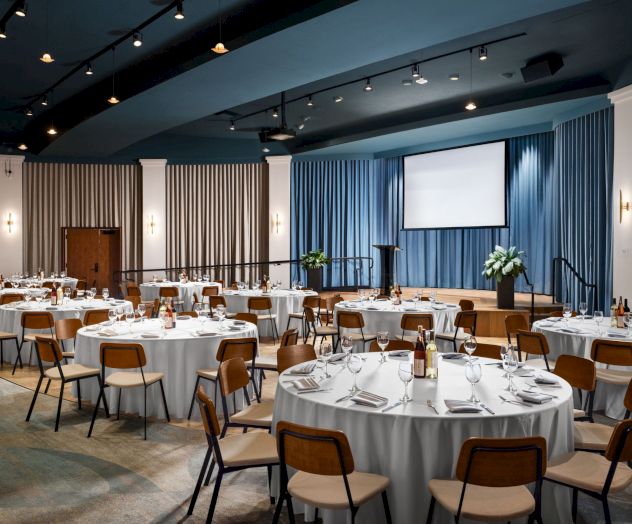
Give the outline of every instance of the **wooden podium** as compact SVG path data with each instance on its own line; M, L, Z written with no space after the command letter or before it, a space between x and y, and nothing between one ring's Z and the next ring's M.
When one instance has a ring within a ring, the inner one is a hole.
M382 294L389 294L391 286L393 285L393 277L395 252L401 250L398 246L392 245L384 245L376 244L372 246L380 251L381 270L380 277L380 286Z

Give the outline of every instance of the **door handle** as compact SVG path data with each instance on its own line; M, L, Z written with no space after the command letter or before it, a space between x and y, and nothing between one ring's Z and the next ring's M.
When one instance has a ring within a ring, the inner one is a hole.
M98 262L96 263L95 263L94 267L93 271L94 269L94 272L98 272L99 270L99 266Z

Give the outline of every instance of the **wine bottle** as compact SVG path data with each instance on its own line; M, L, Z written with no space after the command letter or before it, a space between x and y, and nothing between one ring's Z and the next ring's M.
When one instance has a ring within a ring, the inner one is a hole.
M612 304L610 308L610 323L611 327L616 327L617 325L617 308L616 297L613 297Z
M628 306L628 298L624 299L624 313L630 313L630 308Z
M625 314L622 296L620 296L618 305L617 310L617 327L620 328L624 328L625 324L624 320L625 318Z
M426 378L433 379L438 379L438 360L439 358L434 336L434 330L427 330L425 334L427 338L426 347Z
M424 339L424 330L423 326L418 326L418 337L416 345L414 352L414 360L413 373L415 378L425 378L426 374L426 367L425 363L426 359L426 351Z
M54 282L51 290L50 299L51 306L56 306L57 304L57 290L56 285Z
M172 329L173 327L173 313L171 305L171 300L167 298L166 308L165 325L165 329Z

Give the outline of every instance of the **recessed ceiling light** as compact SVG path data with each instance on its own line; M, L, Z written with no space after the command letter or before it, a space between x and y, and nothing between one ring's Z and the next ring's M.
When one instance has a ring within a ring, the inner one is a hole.
M271 152L270 151L270 149L266 147L264 147L263 149L262 147L262 152L267 153Z
M45 51L39 59L41 59L39 60L47 64L51 63L55 61L51 54Z
M488 59L488 54L487 50L485 46L481 46L479 49L479 59L480 61L484 61Z
M54 126L55 125L51 125L47 130L47 134L52 136L57 135L58 132Z
M310 107L314 107L315 105L315 104L312 98L312 96L311 94L308 98L307 102L307 106Z
M133 46L136 47L141 47L143 42L142 33L138 32L135 32L133 36Z
M344 100L342 96L338 95L333 98L333 99L335 103L339 103L343 101Z
M452 81L458 81L460 79L460 75L458 73L454 73L449 75L449 79Z
M179 1L176 8L176 12L174 16L175 19L180 20L184 19L183 4L183 2Z
M475 110L477 108L476 104L472 101L471 100L466 104L465 109L469 111Z
M403 80L402 81L402 85L407 86L412 86L413 82L412 79L405 79Z
M93 75L93 71L90 63L88 63L86 64L85 75L89 76Z
M16 9L15 14L20 17L25 17L27 13L27 9L26 2L27 1L23 0L18 5Z
M18 145L18 149L22 151L24 151L28 149L28 146L24 143L22 143Z
M373 88L371 84L370 78L367 78L366 81L365 85L362 89L366 92L370 92L374 89Z

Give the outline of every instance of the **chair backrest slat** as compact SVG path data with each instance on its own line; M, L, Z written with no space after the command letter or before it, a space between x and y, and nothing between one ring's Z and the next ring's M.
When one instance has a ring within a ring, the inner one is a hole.
M505 320L504 320L507 338L509 344L513 344L512 338L517 336L518 331L529 331L529 327L527 319L523 315L517 314L506 315Z
M292 345L296 345L298 341L298 331L295 327L287 330L283 333L281 338L280 347L284 347Z
M432 314L428 313L406 313L402 315L400 325L401 329L405 331L417 331L420 325L424 327L424 329L429 330L434 329L434 318Z
M222 361L219 368L219 372L220 384L222 395L226 396L248 385L250 378L243 358L239 357L235 357Z
M558 358L555 365L554 374L564 379L573 387L586 391L594 391L596 384L596 368L594 362L591 360L573 355L562 354Z
M246 362L251 362L255 358L257 351L257 340L254 338L235 338L233 339L223 339L220 343L216 356L217 361L221 362L225 360L236 358L241 358Z
M277 369L278 373L282 373L290 367L309 361L316 360L317 357L313 346L309 344L300 344L298 345L291 345L279 348L277 351Z
M524 330L518 330L516 335L518 348L520 352L528 354L537 355L541 357L549 354L549 346L546 337L541 333Z
M595 339L592 344L591 351L591 358L596 362L613 365L624 366L632 366L632 342Z
M619 462L627 462L632 461L632 419L627 419L618 423L615 427L605 452L605 458L611 461L616 460ZM618 457L616 455L619 450L621 451Z
M115 343L105 342L100 344L100 363L106 367L117 369L129 369L143 367L146 365L146 358L143 345L134 343Z
M159 292L159 296L161 297L172 298L179 297L179 291L178 287L174 286L167 286L163 287L160 287Z
M21 324L23 328L28 329L52 329L54 326L54 318L50 312L24 312L21 317Z
M459 302L459 306L462 311L473 311L474 309L474 303L472 300L466 299L461 299Z
M242 320L246 322L248 322L252 324L257 325L257 315L253 313L248 313L240 312L235 315L235 320Z
M218 437L221 432L214 405L210 398L206 395L202 386L199 386L196 395L201 415L202 420L206 434L210 437Z
M83 321L85 326L87 326L101 323L109 320L108 314L109 310L102 309L98 310L90 310L86 312Z
M83 324L81 320L76 318L67 318L65 319L59 319L55 321L55 333L57 340L66 340L75 339L77 331L83 327Z
M7 304L24 300L24 296L22 294L16 293L5 293L7 294L0 295L0 305L4 305Z
M261 311L264 310L272 310L272 302L270 297L249 297L247 304L249 310Z
M338 311L337 316L337 323L339 328L359 329L363 328L365 325L362 314L356 311Z
M56 363L60 362L62 358L62 353L56 340L44 337L36 336L36 349L40 361Z
M478 357L488 358L495 359L500 359L500 354L501 346L499 345L484 343L477 342L477 346L474 355ZM461 353L466 353L464 346L462 343L458 351Z

